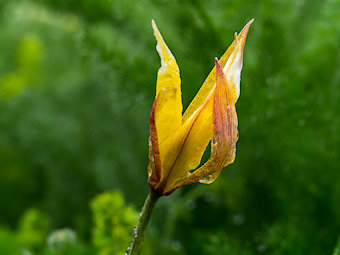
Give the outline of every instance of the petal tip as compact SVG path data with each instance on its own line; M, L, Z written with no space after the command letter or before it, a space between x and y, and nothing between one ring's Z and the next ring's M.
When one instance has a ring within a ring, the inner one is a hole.
M157 31L158 33L158 29L155 21L154 20L153 18L151 21L152 27L155 33Z
M223 70L219 61L217 57L215 57L215 61L216 71L217 74L223 73Z
M244 39L247 35L249 29L251 25L254 21L256 19L252 18L244 27L240 33L241 34L243 34L242 38L243 37Z
M254 22L255 19L253 18L249 21L248 22L245 26L244 28L249 29L250 25Z

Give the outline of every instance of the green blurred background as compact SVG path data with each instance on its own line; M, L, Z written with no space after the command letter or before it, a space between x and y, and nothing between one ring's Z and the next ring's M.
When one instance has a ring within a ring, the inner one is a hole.
M213 185L195 184L182 188L159 202L146 235L144 254L244 254L248 255L263 254L340 254L338 240L340 227L340 0L266 0L262 1L230 0L141 0L137 1L109 0L38 0L34 1L0 0L0 254L95 254L108 255L123 254L128 245L141 207L148 192L146 168L148 161L148 120L155 93L156 74L160 64L151 27L151 19L155 19L168 45L176 57L181 71L184 107L188 105L214 65L214 56L221 56L233 39L233 32L241 30L248 20L256 18L249 33L245 49L240 98L237 104L240 136L235 163L224 170Z

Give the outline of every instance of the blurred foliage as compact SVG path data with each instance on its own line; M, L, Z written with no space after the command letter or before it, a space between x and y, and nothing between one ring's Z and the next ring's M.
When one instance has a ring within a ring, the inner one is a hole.
M41 44L38 37L34 35L25 35L20 41L17 47L17 51L16 53L15 60L17 68L14 72L5 74L0 82L0 96L7 98L14 96L22 90L24 85L32 83L36 80L39 74L40 68L39 64L41 61L41 57L42 53Z
M21 243L23 247L30 251L37 252L41 252L45 246L47 236L49 232L49 220L45 214L35 209L28 209L22 217L19 224L19 238Z
M26 230L20 226L17 235L13 230L17 225L28 224L30 231L47 234L43 226L47 215L52 229L70 228L74 230L78 239L68 252L72 254L93 254L91 244L105 243L109 245L118 236L113 234L114 228L91 241L91 231L101 219L109 219L108 229L115 217L124 230L122 236L126 241L130 233L125 232L132 223L136 211L126 208L119 193L108 193L101 203L99 197L92 202L95 225L91 224L89 201L99 193L109 190L121 190L128 203L140 209L148 191L146 180L148 123L148 117L154 97L156 75L160 62L156 52L150 22L154 18L181 68L184 108L188 105L213 66L213 57L221 55L233 39L233 31L239 31L250 18L255 18L246 45L240 98L237 105L240 135L235 163L223 171L218 180L213 185L192 185L177 191L169 197L160 199L145 240L155 254L333 254L340 231L340 87L340 53L339 0L267 0L261 1L225 0L148 0L130 1L108 0L1 0L0 5L0 227L0 254L16 254L30 251L20 248ZM28 208L39 208L36 212L19 220ZM106 206L115 206L117 213L100 211ZM27 242L40 243L34 234ZM44 253L49 254L55 252L44 246ZM32 227L35 219L39 228Z
M247 255L252 253L245 250L241 247L241 246L234 242L230 240L222 234L219 234L215 235L210 235L208 243L205 244L204 249L204 254L211 255L215 254L228 255ZM207 237L202 237L205 238Z
M124 206L124 199L120 191L116 191L114 192L106 192L96 197L91 203L91 208L93 212L94 223L93 234L93 243L95 247L97 247L99 255L118 255L124 253L132 240L134 226L137 224L138 214L133 208Z
M56 230L51 233L50 234L47 239L47 254L70 254L74 255L79 254L84 254L86 253L77 247L77 239L76 234L73 230L65 228L66 229L60 229Z
M18 238L14 232L4 228L1 228L0 231L0 254L19 255L21 255L20 243L18 239Z
M340 238L339 238L335 249L334 250L333 255L339 255L340 253Z

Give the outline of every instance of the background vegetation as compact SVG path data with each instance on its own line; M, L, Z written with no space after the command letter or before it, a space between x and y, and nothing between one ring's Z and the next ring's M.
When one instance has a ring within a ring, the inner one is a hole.
M255 21L250 30L246 46L240 98L237 104L240 138L238 142L236 162L222 172L218 180L212 185L190 185L161 200L157 207L146 237L145 254L286 254L339 254L340 216L340 50L340 0L266 0L262 1L206 0L191 1L147 0L131 1L109 0L0 0L0 254L122 254L129 243L133 226L148 191L146 179L148 119L154 97L156 74L160 64L150 23L154 18L176 58L181 69L184 106L188 105L214 64L213 57L221 55L233 39L233 33L254 17Z

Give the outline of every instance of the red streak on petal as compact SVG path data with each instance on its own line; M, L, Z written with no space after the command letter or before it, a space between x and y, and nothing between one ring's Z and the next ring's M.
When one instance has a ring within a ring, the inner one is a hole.
M159 148L157 132L155 122L155 111L157 104L157 98L156 98L153 104L153 105L149 121L150 136L149 141L149 158L150 160L148 169L149 177L148 181L149 185L153 188L159 183L161 176L161 162Z

